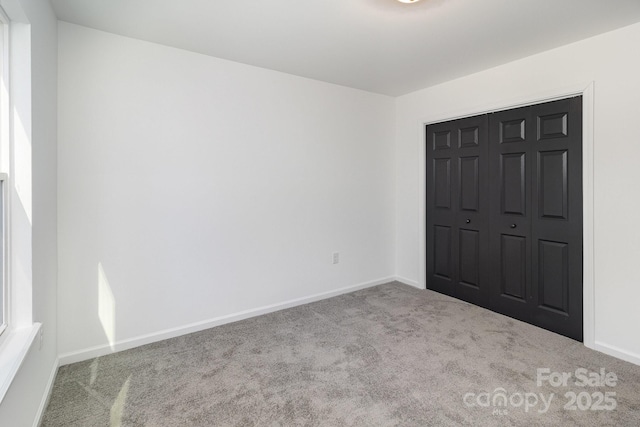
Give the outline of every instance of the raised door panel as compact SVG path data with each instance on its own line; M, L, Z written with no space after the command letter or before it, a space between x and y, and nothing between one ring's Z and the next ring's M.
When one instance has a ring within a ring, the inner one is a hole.
M537 120L538 128L538 140L550 139L551 138L563 138L568 136L568 113L566 112L557 113L538 116Z
M452 261L451 228L443 226L435 226L434 229L433 254L434 275L441 279L452 280Z
M539 308L568 316L569 299L568 250L568 243L541 240L538 243L538 293L537 297Z
M525 141L526 137L526 118L517 118L515 119L505 120L500 122L499 127L499 137L498 139L500 144L506 143L521 142Z
M439 131L433 132L432 137L432 144L433 150L443 150L451 148L451 133L448 129L443 131Z
M568 150L558 150L556 151L547 151L538 153L538 197L539 217L549 219L559 219L564 220L568 219Z
M451 194L452 190L451 183L451 159L447 158L438 158L433 160L433 187L435 195L434 207L438 209L451 209Z
M460 284L466 286L478 289L480 285L481 254L480 247L480 231L461 229L459 233L459 280Z
M468 157L461 157L459 160L459 166L460 176L459 180L460 186L460 210L468 212L476 212L479 210L480 202L480 197L479 164L480 160L478 156L472 156Z
M526 153L508 153L500 155L500 173L501 177L500 184L501 210L502 214L525 216L526 214L527 197L526 184L527 173L526 160Z
M501 266L500 270L501 274L500 280L501 288L501 296L525 302L527 297L527 257L526 238L521 236L507 235L501 235L501 254L500 258Z
M458 138L459 144L457 145L461 148L471 148L478 147L480 143L480 131L481 131L479 126L471 126L469 127L460 128L458 132Z

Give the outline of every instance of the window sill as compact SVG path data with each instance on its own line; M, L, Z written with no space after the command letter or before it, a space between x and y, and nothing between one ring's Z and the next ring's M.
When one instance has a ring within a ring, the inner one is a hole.
M14 330L5 331L6 336L0 348L0 403L3 400L13 380L20 368L41 327L41 323L34 323L34 325Z

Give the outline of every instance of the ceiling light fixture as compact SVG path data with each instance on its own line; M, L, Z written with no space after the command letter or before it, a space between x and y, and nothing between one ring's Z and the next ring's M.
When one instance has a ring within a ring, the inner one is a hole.
M404 3L415 3L421 0L398 0L399 2Z

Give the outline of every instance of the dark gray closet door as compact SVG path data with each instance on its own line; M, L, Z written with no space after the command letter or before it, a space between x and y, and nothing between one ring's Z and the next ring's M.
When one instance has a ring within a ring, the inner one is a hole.
M427 282L429 288L485 307L488 302L488 186L487 168L488 164L488 124L486 115L474 117L427 126L427 256Z
M491 277L490 304L491 309L582 341L582 97L578 97L518 109L490 114L490 184L491 188L490 227Z
M582 97L562 100L431 125L426 127L426 177L427 287L579 340L583 338L582 299Z
M531 251L531 172L534 166L532 162L536 128L532 124L531 111L530 106L496 113L490 115L490 162L489 171L491 192L490 197L490 233L489 244L491 272L490 292L491 308L504 314L527 321L531 316L531 270L532 266Z

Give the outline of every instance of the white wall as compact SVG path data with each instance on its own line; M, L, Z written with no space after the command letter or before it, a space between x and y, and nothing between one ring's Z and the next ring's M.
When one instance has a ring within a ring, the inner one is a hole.
M59 26L59 291L60 353L64 363L210 325L218 318L352 286L365 285L392 277L394 272L394 99L118 36L61 22ZM332 265L333 251L340 251L340 264Z
M420 259L421 247L420 184L425 177L421 158L422 122L425 117L445 117L450 113L477 110L478 106L499 104L593 81L595 86L594 133L594 189L595 291L595 348L640 364L640 336L637 332L640 316L637 304L640 299L640 282L637 266L640 256L640 229L637 225L637 214L640 209L640 198L637 188L640 177L640 129L639 125L640 75L640 24L628 27L443 84L412 93L397 99L396 120L397 275L418 285L424 261Z
M25 41L30 39L31 51L31 80L30 107L23 97L19 97L14 113L23 126L16 126L16 144L14 148L16 192L12 196L12 240L14 260L12 264L12 278L14 289L33 300L31 310L22 310L33 318L23 319L18 315L12 319L21 323L41 322L43 326L44 335L42 349L36 339L0 406L0 425L31 426L42 409L57 366L56 286L57 268L57 220L56 205L57 191L56 150L57 118L56 114L57 78L57 20L48 2L37 0L3 1L3 6L14 12L20 8L28 25L23 28L27 31ZM23 79L25 72L21 68L21 74L13 73L14 82Z

